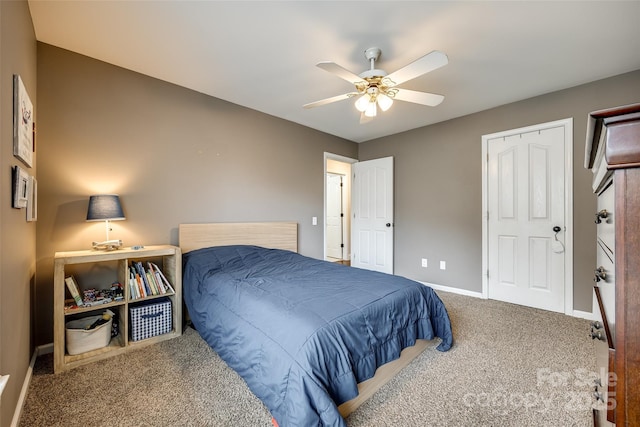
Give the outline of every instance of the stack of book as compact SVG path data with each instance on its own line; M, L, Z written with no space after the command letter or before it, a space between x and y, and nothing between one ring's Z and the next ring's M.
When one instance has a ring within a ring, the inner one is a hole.
M150 296L164 295L174 293L174 289L156 264L151 262L146 262L146 270L142 262L132 262L129 268L129 283L131 299L133 300Z

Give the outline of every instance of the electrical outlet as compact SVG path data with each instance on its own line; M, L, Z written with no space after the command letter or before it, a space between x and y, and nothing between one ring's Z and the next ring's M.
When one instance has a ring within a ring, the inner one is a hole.
M422 258L422 264L421 262L422 267L423 267L427 268L428 266L428 260L426 258Z
M446 270L446 262L444 261L440 261L440 269L442 270Z

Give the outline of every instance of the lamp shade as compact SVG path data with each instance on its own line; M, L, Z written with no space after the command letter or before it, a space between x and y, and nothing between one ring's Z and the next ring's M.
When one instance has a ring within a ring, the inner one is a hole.
M90 196L86 220L91 221L118 220L124 220L125 218L120 202L119 195L93 195Z
M356 100L355 105L356 109L361 112L364 113L370 100L370 96L367 94L365 94L361 96Z
M383 112L388 110L391 106L393 103L393 99L383 93L380 93L377 98L377 100L378 104Z

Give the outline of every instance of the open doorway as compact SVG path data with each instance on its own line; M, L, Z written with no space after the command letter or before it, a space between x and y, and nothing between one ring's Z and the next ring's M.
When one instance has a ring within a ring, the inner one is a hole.
M325 153L324 160L324 187L324 260L339 262L347 264L350 262L351 246L351 165L358 160L329 153Z

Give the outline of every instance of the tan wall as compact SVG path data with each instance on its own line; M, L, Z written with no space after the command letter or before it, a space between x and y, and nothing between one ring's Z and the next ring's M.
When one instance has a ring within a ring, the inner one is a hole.
M0 426L10 426L28 367L33 349L31 341L31 292L35 282L36 226L34 222L26 222L26 209L12 209L11 204L11 167L18 164L32 175L36 174L36 156L30 169L13 155L12 119L13 115L13 73L21 76L34 107L36 123L38 118L36 87L36 41L27 1L1 1L0 7L0 194L0 374L10 374L10 379L2 395L0 421Z
M595 228L593 224L595 209L595 198L590 190L591 174L583 168L586 124L587 115L591 111L640 101L640 71L634 72L515 103L453 120L360 144L358 158L364 160L394 155L395 162L395 273L418 280L478 292L482 290L482 215L481 136L488 134L573 117L574 266L574 309L591 312L592 279L595 262ZM447 269L430 268L425 269L420 266L421 258L428 258L431 266L437 266L438 259L447 261Z
M180 223L222 221L266 221L291 220L299 223L299 250L303 254L319 258L323 257L323 231L324 151L354 158L358 148L354 143L161 81L45 44L38 44L39 136L39 178L40 208L38 224L37 344L52 341L52 291L53 256L56 251L87 249L93 240L104 240L104 223L85 223L88 195L100 193L119 193L127 219L113 223L111 238L123 239L125 245L178 244L177 228ZM319 218L317 226L311 226L313 215Z

